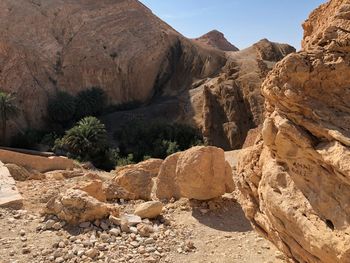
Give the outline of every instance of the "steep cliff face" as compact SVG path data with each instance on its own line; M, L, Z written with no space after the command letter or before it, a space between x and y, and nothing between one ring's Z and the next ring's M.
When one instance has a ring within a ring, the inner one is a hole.
M249 130L262 124L264 117L264 99L261 93L260 88L263 80L276 62L288 54L295 51L294 47L284 44L274 43L264 39L249 48L235 52L227 52L228 61L222 72L216 77L203 82L191 89L189 93L192 108L191 113L197 126L201 128L204 136L209 144L215 145L227 150L241 148Z
M238 51L240 50L236 47L226 39L223 33L216 30L212 30L206 34L194 40L196 42L203 45L214 48L224 51Z
M21 127L37 127L43 124L48 97L53 95L58 90L64 90L74 94L89 87L98 86L105 90L111 103L120 103L137 100L148 101L156 94L175 94L187 88L193 80L208 77L217 72L226 62L223 52L203 48L193 44L155 16L151 11L136 0L102 0L98 1L86 0L21 0L15 1L5 0L0 2L0 86L3 91L16 93L22 113L18 121Z
M262 92L266 100L267 117L262 128L262 137L254 146L243 151L237 168L236 179L240 195L240 203L255 229L270 240L291 259L300 262L350 262L350 211L349 207L350 193L350 77L349 56L350 44L350 1L333 0L314 11L304 25L305 32L302 51L288 56L275 67L263 83Z

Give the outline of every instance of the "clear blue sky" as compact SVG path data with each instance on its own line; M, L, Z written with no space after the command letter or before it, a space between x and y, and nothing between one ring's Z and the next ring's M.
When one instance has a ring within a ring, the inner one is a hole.
M213 29L216 29L224 33L228 40L241 49L247 47L263 38L267 38L272 41L279 42L288 43L299 49L303 31L301 25L303 21L307 18L310 12L321 4L327 2L326 0L140 0L148 7L159 17L185 36L190 38L194 38L204 34Z

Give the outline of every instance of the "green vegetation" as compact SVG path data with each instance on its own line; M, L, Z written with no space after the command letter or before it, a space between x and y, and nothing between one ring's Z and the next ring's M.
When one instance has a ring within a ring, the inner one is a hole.
M152 158L165 158L173 153L187 149L194 145L203 144L202 138L197 130L189 126L181 124L174 124L158 121L133 121L122 125L114 135L115 142L118 146L117 150L109 146L105 125L96 117L106 113L133 109L138 107L142 104L136 101L118 105L113 105L106 107L107 98L103 90L94 87L78 93L75 97L65 92L59 92L48 101L48 131L42 131L29 129L12 137L11 147L19 148L36 149L40 146L55 152L83 162L90 161L95 167L109 171L117 166L122 166ZM7 106L6 117L15 116L11 103Z
M72 128L68 130L62 138L57 140L55 144L55 148L58 149L58 148L66 152L71 156L76 159L84 161L88 161L103 151L107 149L107 135L104 124L101 123L97 118L93 117L86 117L80 121Z
M132 153L133 157L133 161L138 162L150 157L159 158L164 158L176 152L185 150L195 145L203 144L202 138L199 132L195 129L189 126L181 124L171 124L159 121L148 122L144 121L135 121L124 124L114 135L114 139L119 144L120 156L125 157Z
M19 113L19 110L15 103L15 97L10 94L4 92L0 92L0 112L1 132L1 142L3 145L6 144L7 128L7 122L11 119L13 119L17 117Z

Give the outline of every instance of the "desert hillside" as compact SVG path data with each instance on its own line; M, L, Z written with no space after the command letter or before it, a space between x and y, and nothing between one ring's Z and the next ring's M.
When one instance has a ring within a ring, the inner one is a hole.
M146 7L136 0L122 0L112 1L108 0L94 1L79 0L75 1L57 0L33 1L28 0L10 1L5 0L1 2L0 30L1 41L0 58L0 85L4 91L16 94L21 111L18 121L20 128L40 128L45 124L46 110L48 99L60 90L73 94L92 87L99 87L106 92L109 104L120 104L132 101L148 102L157 94L167 93L176 94L191 85L193 80L213 76L225 63L224 53L214 50L208 50L195 45L159 19Z
M52 262L57 263L203 263L349 263L350 256L350 0L331 0L317 8L303 24L304 35L300 52L288 44L276 43L265 38L240 51L218 31L214 30L196 39L186 38L156 16L138 0L1 0L0 8L0 263Z

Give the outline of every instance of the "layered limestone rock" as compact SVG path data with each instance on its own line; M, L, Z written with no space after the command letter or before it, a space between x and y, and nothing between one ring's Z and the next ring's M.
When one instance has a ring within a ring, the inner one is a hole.
M3 91L15 93L21 112L18 123L22 127L38 128L43 124L46 113L46 105L49 97L61 90L74 94L85 89L98 86L106 92L110 103L118 104L133 101L147 102L156 94L175 94L191 85L193 79L206 78L217 72L225 64L225 57L221 51L203 48L185 38L159 19L146 7L136 0L106 0L94 1L79 0L75 1L65 0L21 0L17 1L5 0L0 2L0 86ZM12 129L16 128L14 124L10 123Z
M224 152L223 150L215 147L209 147L197 146L183 152L176 153L166 158L162 165L158 176L156 179L156 194L157 198L162 199L180 198L183 197L191 199L204 200L208 200L222 195L227 192L233 192L233 187L232 170L229 164L225 161Z
M305 33L303 44L303 51L288 56L277 65L265 80L262 90L267 102L267 116L262 129L262 139L255 146L243 150L237 168L236 180L240 195L239 200L248 218L256 230L271 241L290 258L298 262L350 262L350 211L349 207L350 193L350 77L349 56L350 44L350 1L333 0L314 11L304 25Z
M216 30L212 30L206 34L194 40L196 41L196 42L206 46L218 49L224 51L239 51L239 49L229 42L225 37L223 33Z

